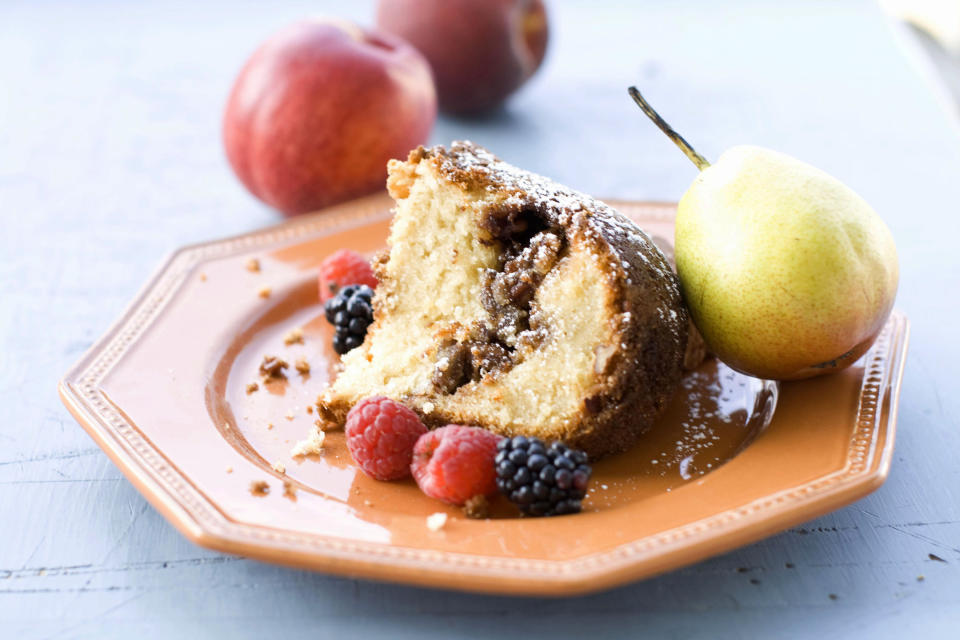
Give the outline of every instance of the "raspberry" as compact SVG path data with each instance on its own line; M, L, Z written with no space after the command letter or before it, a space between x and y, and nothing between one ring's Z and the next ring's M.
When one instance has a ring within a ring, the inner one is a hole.
M324 302L336 295L337 291L342 287L349 284L364 284L375 290L378 282L368 261L363 255L348 249L340 249L324 259L319 268L319 293L320 301Z
M495 479L494 460L501 437L481 428L456 425L448 425L422 435L415 445L411 469L414 477L422 491L429 496L451 504L462 505L477 495L493 495L497 490Z
M348 413L345 426L348 450L355 461L368 475L378 480L394 480L409 475L414 446L419 439L427 430L415 412L404 406L385 397L375 396L359 401Z

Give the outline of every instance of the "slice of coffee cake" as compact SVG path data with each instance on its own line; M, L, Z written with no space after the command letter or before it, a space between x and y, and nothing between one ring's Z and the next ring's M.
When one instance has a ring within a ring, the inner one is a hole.
M386 251L374 266L380 283L374 298L374 320L362 345L343 356L343 371L317 402L323 418L341 424L353 403L372 395L386 395L414 409L431 428L449 423L481 426L504 435L524 435L561 440L596 457L627 449L655 421L680 380L689 323L675 275L661 252L636 225L605 204L503 162L469 142L457 142L450 148L415 149L405 162L390 162L388 188L397 204Z

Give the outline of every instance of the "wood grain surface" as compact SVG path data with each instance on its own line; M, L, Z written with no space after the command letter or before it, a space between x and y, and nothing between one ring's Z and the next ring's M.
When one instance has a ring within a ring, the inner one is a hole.
M513 162L602 197L676 200L693 177L692 166L635 108L624 89L633 82L708 159L737 142L761 144L796 155L838 176L870 201L893 229L903 270L897 304L912 320L912 340L901 400L897 450L890 479L878 492L848 508L738 551L650 580L601 594L562 601L475 596L326 577L207 552L188 543L146 503L69 416L56 397L56 380L112 322L166 254L180 245L254 229L280 219L242 190L224 161L220 140L220 115L233 76L260 39L300 16L323 12L372 21L372 3L305 2L114 3L4 2L0 6L0 403L5 409L0 429L0 638L232 637L442 638L491 636L737 638L955 637L960 623L960 401L956 390L960 345L954 330L960 281L957 204L960 200L960 146L955 122L923 65L868 0L833 3L551 3L552 43L545 68L503 111L482 121L439 120L432 141L471 138Z

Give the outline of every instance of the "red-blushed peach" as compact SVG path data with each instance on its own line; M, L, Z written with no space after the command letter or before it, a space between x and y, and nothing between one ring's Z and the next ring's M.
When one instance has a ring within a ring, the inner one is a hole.
M487 111L499 105L537 70L544 58L548 36L546 11L542 0L380 0L377 12L377 24L380 29L396 34L413 44L430 61L436 83L440 108L447 113L470 115Z
M289 216L310 211L384 188L387 163L392 158L405 158L410 149L426 142L436 117L436 95L428 63L412 46L392 35L364 29L343 21L321 19L301 21L280 31L264 43L247 62L234 84L224 115L223 134L227 157L238 177L255 196Z

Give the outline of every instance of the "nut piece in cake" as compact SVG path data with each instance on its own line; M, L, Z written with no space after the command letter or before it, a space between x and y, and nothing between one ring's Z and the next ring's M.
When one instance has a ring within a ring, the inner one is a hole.
M680 380L689 319L681 300L677 279L663 254L634 223L601 202L503 162L471 143L459 142L450 147L418 148L403 162L390 162L388 188L397 205L388 240L388 251L375 265L380 283L373 301L374 318L363 344L342 356L343 370L317 402L322 418L342 425L349 409L362 398L382 394L410 406L432 428L451 423L480 426L505 436L525 435L560 441L589 453L591 459L628 449L658 417Z

